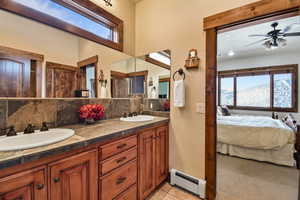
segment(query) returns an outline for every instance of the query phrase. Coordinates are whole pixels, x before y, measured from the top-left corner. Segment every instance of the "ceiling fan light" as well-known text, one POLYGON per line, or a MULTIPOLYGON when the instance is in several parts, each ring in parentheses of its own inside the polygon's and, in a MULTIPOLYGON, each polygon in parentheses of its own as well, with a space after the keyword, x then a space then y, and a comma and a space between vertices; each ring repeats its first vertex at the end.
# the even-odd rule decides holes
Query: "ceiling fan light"
POLYGON ((235 52, 232 50, 231 49, 228 53, 228 57, 229 56, 231 57, 235 55, 235 52))
POLYGON ((279 46, 283 48, 283 47, 287 46, 287 40, 283 39, 284 38, 279 38, 278 41, 279 46))
POLYGON ((267 42, 263 43, 263 47, 264 46, 266 50, 271 50, 272 44, 272 42, 270 41, 265 41, 267 42))

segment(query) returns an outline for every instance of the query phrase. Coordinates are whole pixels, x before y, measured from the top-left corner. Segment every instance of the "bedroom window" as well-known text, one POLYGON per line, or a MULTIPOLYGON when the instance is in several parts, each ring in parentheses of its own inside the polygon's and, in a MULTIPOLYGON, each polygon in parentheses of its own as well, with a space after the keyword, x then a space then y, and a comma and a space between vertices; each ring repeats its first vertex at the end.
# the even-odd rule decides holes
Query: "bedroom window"
POLYGON ((236 101, 237 106, 242 106, 263 107, 270 107, 270 75, 256 75, 254 76, 245 76, 237 77, 236 101))
POLYGON ((115 49, 121 51, 123 50, 123 21, 112 15, 97 5, 90 1, 72 0, 4 0, 0 2, 0 8, 40 22, 60 29, 74 34, 101 44, 115 49))
POLYGON ((297 112, 297 99, 298 65, 286 65, 284 66, 266 67, 238 70, 222 71, 218 72, 218 105, 226 105, 232 109, 257 110, 270 111, 297 112))
POLYGON ((224 105, 228 105, 233 106, 234 104, 234 78, 230 77, 226 78, 223 78, 219 81, 221 81, 220 100, 221 104, 224 105))

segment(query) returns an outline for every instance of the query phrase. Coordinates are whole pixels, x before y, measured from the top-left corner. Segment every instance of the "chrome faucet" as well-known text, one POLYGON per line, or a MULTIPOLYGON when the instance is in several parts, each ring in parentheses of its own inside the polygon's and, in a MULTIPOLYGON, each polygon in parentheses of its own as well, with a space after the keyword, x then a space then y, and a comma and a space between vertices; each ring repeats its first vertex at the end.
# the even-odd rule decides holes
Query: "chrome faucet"
POLYGON ((36 127, 31 124, 27 124, 29 125, 24 129, 24 134, 31 134, 35 132, 34 128, 36 127))

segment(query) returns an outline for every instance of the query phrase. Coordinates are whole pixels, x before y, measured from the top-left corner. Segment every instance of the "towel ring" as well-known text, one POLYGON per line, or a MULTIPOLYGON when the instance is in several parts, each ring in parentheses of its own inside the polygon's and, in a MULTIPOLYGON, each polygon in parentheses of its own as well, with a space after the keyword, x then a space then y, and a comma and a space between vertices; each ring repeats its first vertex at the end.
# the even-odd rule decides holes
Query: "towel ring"
POLYGON ((183 80, 185 80, 185 74, 182 68, 180 68, 180 69, 176 71, 173 75, 173 79, 175 82, 175 77, 178 72, 180 76, 183 76, 183 80))

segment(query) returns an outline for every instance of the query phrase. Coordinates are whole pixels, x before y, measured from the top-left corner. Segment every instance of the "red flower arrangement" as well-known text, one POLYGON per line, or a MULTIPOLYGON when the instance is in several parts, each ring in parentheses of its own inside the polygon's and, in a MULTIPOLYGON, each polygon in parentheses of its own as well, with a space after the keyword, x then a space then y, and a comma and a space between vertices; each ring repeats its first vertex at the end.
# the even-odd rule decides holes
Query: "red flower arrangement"
POLYGON ((166 100, 163 105, 163 106, 165 110, 166 111, 170 111, 170 102, 167 100, 166 100))
POLYGON ((96 121, 100 120, 104 117, 105 109, 103 105, 99 104, 86 104, 88 105, 84 105, 79 109, 80 119, 85 120, 92 120, 92 119, 96 121))

